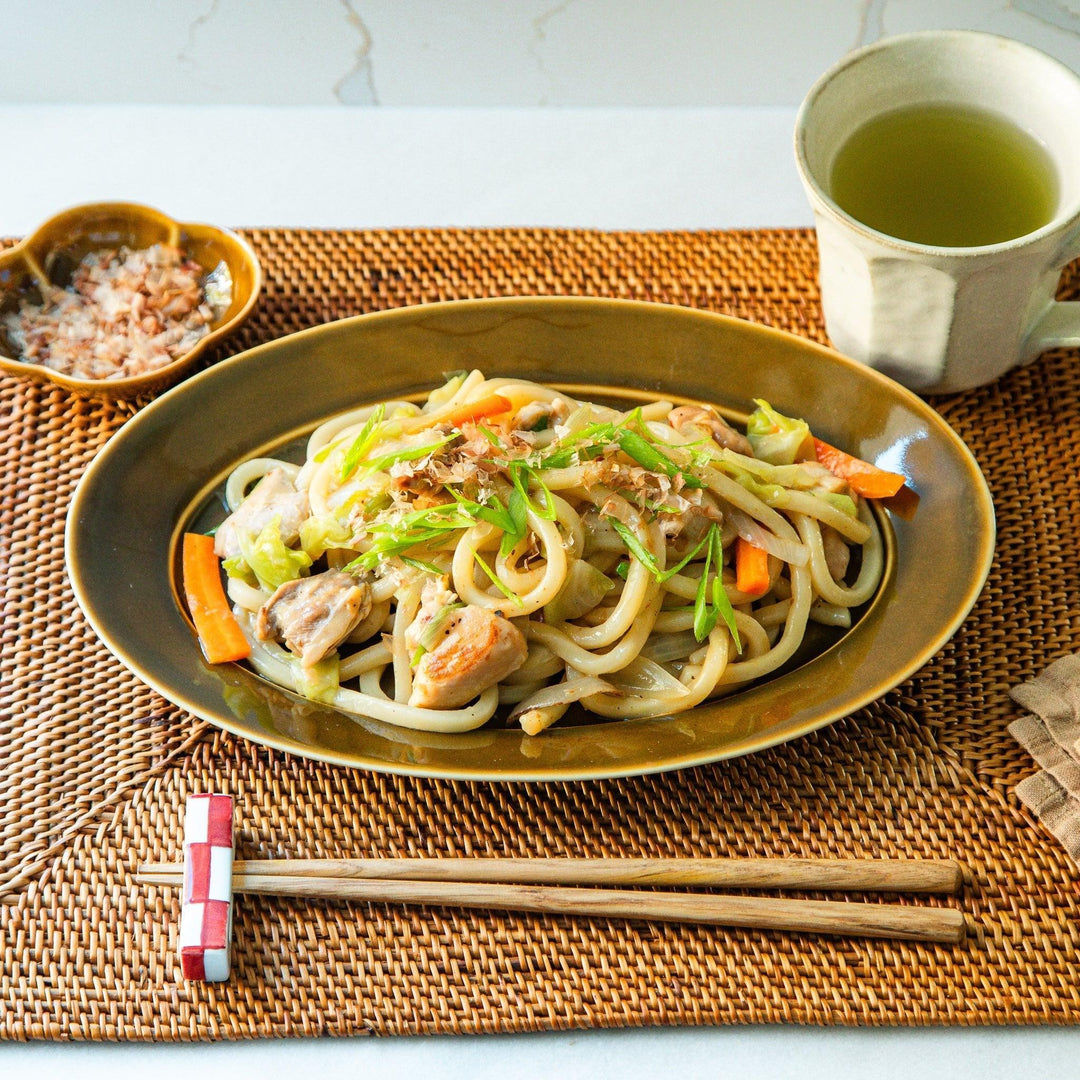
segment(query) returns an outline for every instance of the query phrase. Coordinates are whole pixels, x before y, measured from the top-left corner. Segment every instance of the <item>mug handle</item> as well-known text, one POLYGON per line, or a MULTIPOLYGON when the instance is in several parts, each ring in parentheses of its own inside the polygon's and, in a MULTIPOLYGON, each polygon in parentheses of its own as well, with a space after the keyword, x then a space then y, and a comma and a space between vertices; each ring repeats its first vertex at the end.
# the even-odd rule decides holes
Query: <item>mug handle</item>
MULTIPOLYGON (((1025 352, 1033 358, 1050 349, 1080 347, 1080 301, 1051 301, 1037 320, 1028 337, 1028 346, 1025 352)), ((1080 231, 1076 231, 1064 246, 1062 257, 1055 262, 1062 268, 1080 255, 1080 231)))
POLYGON ((1029 354, 1035 356, 1050 349, 1080 347, 1080 301, 1068 301, 1066 302, 1052 302, 1034 326, 1030 338, 1029 354))

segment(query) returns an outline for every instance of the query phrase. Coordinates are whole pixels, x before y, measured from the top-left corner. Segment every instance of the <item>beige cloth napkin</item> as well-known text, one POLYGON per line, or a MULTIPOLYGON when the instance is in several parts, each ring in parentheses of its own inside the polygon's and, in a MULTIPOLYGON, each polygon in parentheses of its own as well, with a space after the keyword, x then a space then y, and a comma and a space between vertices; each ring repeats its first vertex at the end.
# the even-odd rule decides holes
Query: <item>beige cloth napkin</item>
POLYGON ((1080 655, 1070 655, 1056 661, 1037 677, 1013 689, 1009 694, 1030 713, 1010 724, 1009 731, 1041 767, 1040 771, 1020 783, 1015 790, 1022 802, 1063 845, 1074 862, 1080 864, 1080 655))

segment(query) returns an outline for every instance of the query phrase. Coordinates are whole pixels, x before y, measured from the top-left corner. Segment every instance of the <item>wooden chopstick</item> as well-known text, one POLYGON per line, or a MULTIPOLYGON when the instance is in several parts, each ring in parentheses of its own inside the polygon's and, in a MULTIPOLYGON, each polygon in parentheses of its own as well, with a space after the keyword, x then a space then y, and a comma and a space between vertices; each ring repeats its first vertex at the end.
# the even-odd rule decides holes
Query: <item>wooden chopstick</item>
MULTIPOLYGON (((747 858, 396 858, 264 860, 236 861, 233 876, 282 878, 449 881, 483 883, 587 885, 671 885, 706 887, 894 892, 950 895, 958 893, 963 881, 960 864, 952 860, 747 858)), ((182 875, 182 863, 150 863, 139 868, 140 875, 182 875)))
MULTIPOLYGON (((957 892, 963 880, 960 866, 952 860, 687 859, 476 858, 388 859, 254 860, 235 862, 231 887, 238 892, 358 901, 468 907, 660 921, 689 922, 772 930, 889 938, 955 944, 965 937, 965 918, 957 909, 751 896, 576 887, 568 885, 688 885, 737 888, 841 889, 949 894, 957 892)), ((140 867, 137 879, 144 884, 182 886, 182 864, 154 863, 140 867)))
MULTIPOLYGON (((467 907, 659 921, 706 923, 734 927, 886 938, 953 944, 963 941, 966 923, 962 912, 956 909, 718 894, 675 893, 455 881, 343 878, 240 873, 233 876, 233 891, 265 894, 373 902, 467 907)), ((181 883, 175 872, 155 873, 144 870, 138 878, 146 884, 175 885, 181 883)))

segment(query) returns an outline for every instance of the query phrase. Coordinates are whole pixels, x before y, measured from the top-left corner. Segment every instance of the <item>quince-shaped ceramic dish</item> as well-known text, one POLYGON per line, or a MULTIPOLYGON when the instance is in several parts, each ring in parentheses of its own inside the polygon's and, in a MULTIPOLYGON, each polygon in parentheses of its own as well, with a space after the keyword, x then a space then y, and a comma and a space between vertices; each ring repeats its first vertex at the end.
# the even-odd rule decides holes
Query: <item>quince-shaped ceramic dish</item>
POLYGON ((186 374, 205 351, 236 329, 249 315, 261 290, 262 272, 253 250, 242 238, 228 230, 204 224, 181 223, 150 207, 127 202, 105 202, 76 206, 51 217, 14 247, 0 253, 0 318, 17 308, 22 300, 39 303, 44 289, 67 286, 80 260, 90 252, 123 246, 139 250, 157 243, 175 244, 209 273, 224 261, 233 282, 230 306, 210 325, 210 332, 190 350, 158 369, 129 377, 112 379, 90 379, 71 376, 35 363, 23 361, 0 327, 0 371, 40 381, 48 381, 83 393, 126 399, 166 388, 186 374))

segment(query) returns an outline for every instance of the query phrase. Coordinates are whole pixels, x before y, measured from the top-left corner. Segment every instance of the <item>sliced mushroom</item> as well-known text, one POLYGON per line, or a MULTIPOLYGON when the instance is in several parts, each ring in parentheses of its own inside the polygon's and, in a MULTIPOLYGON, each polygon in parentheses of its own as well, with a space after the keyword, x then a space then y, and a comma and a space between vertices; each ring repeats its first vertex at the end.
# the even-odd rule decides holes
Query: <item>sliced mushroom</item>
POLYGON ((287 582, 280 586, 259 611, 256 620, 256 634, 260 639, 282 641, 290 651, 299 656, 304 667, 313 666, 335 649, 368 614, 371 608, 371 592, 369 586, 345 571, 334 570, 287 582))

